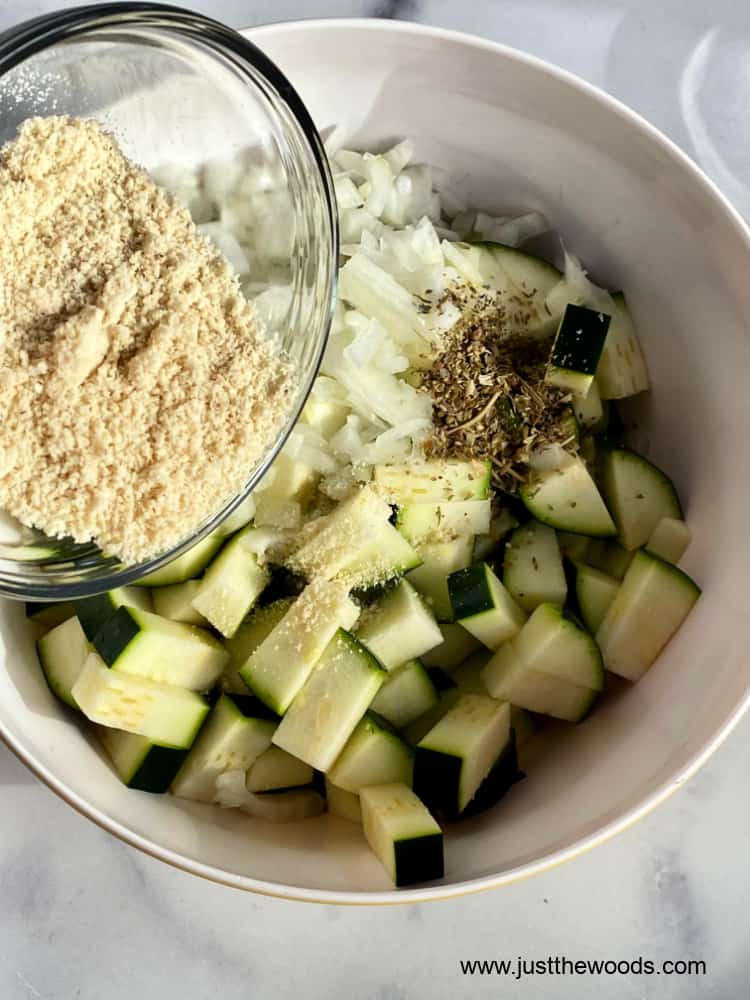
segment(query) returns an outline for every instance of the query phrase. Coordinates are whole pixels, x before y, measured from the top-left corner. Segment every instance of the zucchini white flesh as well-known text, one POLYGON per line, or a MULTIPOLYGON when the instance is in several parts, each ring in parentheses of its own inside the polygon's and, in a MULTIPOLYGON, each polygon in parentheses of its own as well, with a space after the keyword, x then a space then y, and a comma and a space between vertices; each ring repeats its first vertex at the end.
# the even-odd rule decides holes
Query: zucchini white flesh
POLYGON ((230 657, 220 642, 206 631, 191 625, 170 621, 152 613, 122 605, 97 633, 94 639, 94 647, 107 665, 115 671, 138 675, 160 683, 170 684, 198 691, 208 690, 221 674, 230 657))
POLYGON ((154 612, 162 617, 175 621, 201 626, 207 626, 210 622, 193 607, 192 602, 200 586, 200 580, 190 580, 183 583, 157 588, 152 592, 154 612))
POLYGON ((611 296, 614 303, 614 310, 601 358, 596 373, 602 399, 618 399, 635 395, 650 388, 650 380, 646 364, 631 316, 622 293, 615 293, 611 296))
POLYGON ((573 410, 579 426, 583 432, 596 433, 604 424, 604 409, 596 380, 594 377, 585 395, 575 394, 572 401, 573 410))
POLYGON ((515 648, 527 667, 597 691, 602 690, 604 679, 601 655, 594 640, 573 621, 556 605, 542 604, 535 610, 514 641, 515 648))
POLYGON ((432 811, 437 811, 448 817, 458 817, 471 801, 482 782, 487 776, 510 738, 510 705, 506 702, 499 702, 486 695, 463 694, 449 711, 420 741, 415 750, 413 784, 415 792, 432 811))
POLYGON ((416 746, 421 740, 457 702, 461 693, 457 685, 438 689, 434 672, 438 668, 434 668, 430 673, 430 678, 435 686, 438 696, 437 702, 428 710, 407 726, 403 731, 404 738, 411 746, 416 746))
POLYGON ((225 647, 229 654, 229 661, 220 680, 222 688, 230 693, 247 694, 249 690, 248 686, 241 678, 239 672, 250 656, 270 634, 291 607, 294 598, 281 598, 268 605, 255 609, 251 615, 242 623, 233 636, 225 640, 225 647))
POLYGON ((444 873, 443 836, 441 829, 426 807, 408 786, 401 783, 367 787, 360 796, 363 828, 367 841, 397 887, 443 878, 444 873))
POLYGON ((109 669, 97 653, 90 653, 79 676, 72 689, 72 696, 80 709, 89 720, 98 724, 145 736, 161 745, 186 748, 191 746, 209 710, 209 706, 205 699, 193 691, 157 682, 147 678, 109 669))
POLYGON ((255 512, 255 497, 251 494, 242 501, 233 512, 226 517, 217 530, 226 538, 239 531, 247 525, 253 519, 255 512))
POLYGON ((163 567, 139 579, 134 586, 153 588, 181 583, 199 576, 223 544, 225 537, 220 528, 217 528, 182 555, 173 560, 163 567))
POLYGON ((203 802, 216 802, 216 777, 226 772, 236 770, 247 772, 270 746, 276 723, 251 696, 237 697, 224 694, 218 700, 183 765, 172 783, 171 790, 175 796, 203 802))
POLYGON ((515 733, 516 745, 519 750, 534 736, 538 729, 538 724, 534 717, 526 710, 518 706, 511 705, 511 727, 515 733))
POLYGON ((255 818, 274 823, 283 823, 296 822, 320 815, 325 809, 325 801, 319 793, 311 788, 300 788, 264 793, 253 793, 246 788, 245 771, 238 769, 221 773, 216 780, 216 803, 225 808, 238 808, 243 812, 255 818))
POLYGON ((442 643, 423 655, 421 659, 424 665, 428 667, 440 667, 449 673, 456 669, 467 657, 481 647, 483 643, 459 624, 444 623, 439 626, 442 637, 442 643))
POLYGON ((364 487, 352 497, 342 502, 333 512, 310 525, 310 537, 305 537, 301 545, 288 561, 289 568, 310 579, 341 579, 347 581, 350 587, 358 587, 385 582, 419 564, 420 558, 402 535, 390 523, 391 507, 368 487, 364 487))
POLYGON ((516 516, 507 508, 503 508, 497 515, 492 518, 488 534, 479 535, 475 538, 473 555, 474 561, 486 560, 488 556, 497 551, 500 542, 520 525, 516 516))
POLYGON ((249 546, 255 529, 249 526, 230 539, 208 568, 200 583, 193 601, 194 608, 202 615, 222 634, 228 637, 233 635, 270 580, 270 570, 260 564, 256 553, 249 546))
POLYGON ((491 516, 491 500, 480 500, 426 503, 409 503, 398 508, 396 527, 412 545, 418 548, 421 544, 431 541, 447 541, 457 537, 489 533, 491 516))
POLYGON ((432 503, 483 500, 489 497, 491 471, 489 462, 450 460, 435 460, 405 465, 375 465, 373 474, 375 482, 394 504, 401 506, 413 503, 432 503))
POLYGON ((585 398, 591 388, 600 358, 610 323, 610 316, 584 306, 568 303, 562 316, 552 348, 545 378, 547 383, 585 398))
POLYGON ((325 783, 327 806, 330 813, 350 822, 361 824, 362 820, 360 797, 337 787, 326 777, 325 783))
POLYGON ((559 530, 595 537, 606 537, 618 534, 615 524, 584 461, 580 458, 572 459, 560 468, 537 473, 532 481, 521 488, 520 495, 529 512, 539 521, 559 530))
POLYGON ((610 450, 605 456, 602 468, 602 486, 604 495, 615 522, 620 541, 624 548, 630 551, 646 545, 653 531, 663 517, 682 519, 682 512, 677 493, 670 479, 655 465, 636 453, 625 449, 610 450))
POLYGON ((685 573, 646 550, 640 550, 635 556, 596 635, 607 669, 630 680, 637 680, 647 671, 688 615, 700 595, 700 588, 685 573))
POLYGON ((50 689, 61 700, 73 708, 78 707, 71 691, 83 668, 91 649, 90 644, 78 619, 74 616, 58 625, 37 641, 36 645, 41 666, 50 689))
POLYGON ((162 746, 143 736, 101 726, 95 726, 96 733, 121 780, 127 787, 151 793, 162 793, 166 792, 189 752, 187 749, 168 746, 162 746))
POLYGON ((313 780, 313 768, 277 747, 271 745, 255 760, 247 774, 246 787, 249 792, 259 792, 304 786, 311 784, 313 780))
POLYGON ((525 329, 530 335, 540 336, 552 333, 559 322, 561 310, 551 311, 545 302, 551 291, 561 283, 562 275, 557 269, 543 259, 514 248, 491 242, 484 242, 478 245, 483 251, 479 261, 479 269, 483 280, 490 287, 499 291, 505 290, 511 297, 515 295, 520 303, 525 320, 525 329))
POLYGON ((409 725, 422 716, 438 703, 438 693, 432 680, 422 664, 419 660, 412 660, 391 671, 371 703, 371 708, 397 729, 401 729, 409 725))
POLYGON ((575 566, 575 588, 577 601, 583 623, 588 631, 593 635, 597 632, 620 586, 620 582, 615 578, 608 575, 597 569, 580 563, 575 566))
POLYGON ((119 607, 126 606, 151 611, 153 606, 151 595, 147 590, 136 587, 124 587, 90 597, 74 601, 75 613, 87 637, 92 640, 101 627, 108 621, 119 607))
POLYGON ((330 642, 313 672, 297 694, 273 737, 273 743, 320 771, 328 772, 387 676, 371 653, 348 632, 339 630, 330 642))
POLYGON ((27 602, 25 606, 26 618, 40 626, 51 629, 56 627, 75 615, 75 610, 72 602, 45 603, 35 602, 27 602))
POLYGON ((486 563, 477 563, 448 577, 448 588, 455 620, 490 649, 496 649, 500 644, 518 633, 528 617, 486 563))
POLYGON ((605 542, 591 540, 583 561, 618 580, 622 580, 636 552, 624 549, 616 539, 605 542))
POLYGON ((567 584, 557 537, 552 528, 536 521, 531 521, 515 530, 506 544, 504 560, 503 581, 508 591, 519 606, 530 613, 541 603, 564 604, 567 593, 567 584))
POLYGON ((584 434, 579 441, 579 452, 593 476, 596 476, 597 448, 596 438, 591 434, 584 434))
POLYGON ((473 654, 452 673, 451 678, 455 683, 460 694, 468 693, 477 694, 486 694, 487 690, 482 679, 481 674, 483 669, 493 656, 493 651, 483 646, 480 651, 473 654))
POLYGON ((649 537, 646 546, 648 550, 668 562, 676 565, 685 553, 692 539, 691 531, 685 521, 677 518, 669 517, 663 517, 659 521, 649 537))
POLYGON ((325 581, 315 581, 307 586, 268 635, 250 655, 238 675, 259 699, 280 716, 284 714, 316 665, 338 630, 351 628, 359 617, 359 609, 350 598, 347 584, 325 581))
POLYGON ((477 815, 496 805, 512 787, 516 783, 524 777, 519 770, 515 731, 511 728, 508 740, 490 771, 477 790, 472 800, 461 815, 461 819, 477 815))
POLYGON ((357 639, 364 644, 389 672, 407 661, 415 659, 441 643, 442 635, 433 615, 416 590, 407 580, 403 580, 370 610, 357 632, 357 639))
POLYGON ((262 479, 256 490, 258 494, 258 500, 262 497, 279 502, 304 502, 314 491, 319 476, 311 467, 304 463, 293 459, 282 451, 276 458, 271 467, 268 485, 262 479))
POLYGON ((420 547, 421 565, 408 573, 408 580, 425 599, 428 605, 439 622, 451 622, 453 612, 447 582, 448 575, 470 565, 473 558, 473 537, 467 536, 449 542, 429 543, 420 547))
POLYGON ((357 794, 366 786, 399 782, 411 786, 414 752, 399 736, 370 713, 367 713, 357 726, 341 752, 328 772, 328 776, 335 785, 347 791, 357 794))
POLYGON ((586 562, 586 556, 591 540, 584 536, 566 532, 557 532, 557 538, 560 552, 565 556, 574 561, 586 562))
POLYGON ((510 701, 514 705, 537 713, 572 722, 578 722, 588 713, 597 696, 597 691, 570 682, 561 678, 529 668, 518 654, 515 640, 511 640, 499 649, 485 668, 482 675, 486 688, 494 698, 510 701))

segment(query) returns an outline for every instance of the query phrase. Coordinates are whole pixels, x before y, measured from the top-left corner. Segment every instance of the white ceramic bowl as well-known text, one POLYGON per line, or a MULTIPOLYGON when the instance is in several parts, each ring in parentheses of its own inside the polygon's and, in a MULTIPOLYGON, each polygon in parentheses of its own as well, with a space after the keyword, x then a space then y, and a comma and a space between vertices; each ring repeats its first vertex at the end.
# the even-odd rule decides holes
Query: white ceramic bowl
POLYGON ((351 141, 369 148, 406 135, 415 137, 419 156, 441 167, 474 205, 493 210, 520 205, 542 210, 603 282, 626 289, 647 353, 656 391, 640 405, 652 456, 674 475, 696 538, 685 564, 705 590, 689 620, 642 682, 616 692, 582 725, 565 729, 497 808, 453 830, 446 839, 446 877, 440 884, 396 893, 364 844, 360 828, 329 816, 279 828, 215 809, 125 790, 95 745, 48 692, 34 658, 32 641, 18 606, 0 607, 0 732, 24 762, 73 806, 122 839, 174 865, 230 885, 279 896, 335 902, 389 902, 444 897, 501 884, 564 860, 619 830, 653 807, 703 762, 748 706, 749 669, 746 594, 750 549, 746 499, 750 478, 743 453, 750 436, 750 410, 745 401, 750 359, 750 235, 737 215, 693 164, 659 133, 616 102, 580 81, 527 56, 477 39, 388 21, 300 22, 253 31, 251 36, 291 78, 321 128, 338 122, 351 131, 351 141))

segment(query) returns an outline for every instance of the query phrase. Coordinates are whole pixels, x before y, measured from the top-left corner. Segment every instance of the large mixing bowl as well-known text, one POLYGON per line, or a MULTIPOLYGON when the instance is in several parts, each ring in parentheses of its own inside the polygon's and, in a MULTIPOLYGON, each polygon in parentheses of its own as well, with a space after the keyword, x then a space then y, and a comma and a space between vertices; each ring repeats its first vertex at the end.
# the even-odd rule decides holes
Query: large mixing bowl
POLYGON ((297 369, 297 382, 274 440, 254 468, 248 468, 244 488, 170 549, 136 566, 125 566, 93 545, 37 538, 32 546, 0 547, 0 594, 39 600, 58 600, 114 589, 163 566, 211 532, 246 498, 284 443, 297 418, 313 382, 326 341, 334 300, 337 254, 335 199, 325 154, 312 121, 287 79, 259 50, 239 34, 203 16, 156 4, 114 3, 65 11, 30 21, 0 35, 0 144, 13 137, 21 121, 33 115, 70 115, 96 119, 116 137, 125 154, 148 170, 181 177, 205 167, 228 170, 242 162, 248 181, 256 177, 265 197, 273 200, 272 247, 268 260, 252 260, 252 276, 259 288, 270 282, 290 290, 281 309, 274 309, 274 335, 297 369))
POLYGON ((445 182, 485 209, 526 206, 544 211, 601 281, 626 289, 653 375, 654 391, 638 405, 653 457, 673 473, 695 536, 685 567, 705 589, 693 613, 650 672, 635 686, 620 685, 581 726, 561 726, 536 748, 526 776, 497 807, 450 830, 446 838, 446 878, 438 884, 396 892, 365 843, 360 828, 330 815, 281 828, 213 808, 127 790, 120 784, 98 747, 48 692, 34 658, 33 644, 20 609, 8 604, 1 609, 0 730, 19 756, 67 801, 114 834, 173 865, 239 888, 293 898, 355 903, 409 901, 451 896, 512 881, 570 857, 627 826, 680 785, 713 750, 747 708, 750 665, 745 595, 750 552, 747 518, 748 471, 742 455, 750 430, 745 384, 750 365, 750 237, 741 220, 694 165, 653 128, 607 96, 542 62, 477 39, 417 27, 379 22, 302 22, 252 31, 251 39, 290 75, 320 128, 341 123, 354 143, 370 148, 403 136, 414 137, 419 157, 442 167, 445 182))

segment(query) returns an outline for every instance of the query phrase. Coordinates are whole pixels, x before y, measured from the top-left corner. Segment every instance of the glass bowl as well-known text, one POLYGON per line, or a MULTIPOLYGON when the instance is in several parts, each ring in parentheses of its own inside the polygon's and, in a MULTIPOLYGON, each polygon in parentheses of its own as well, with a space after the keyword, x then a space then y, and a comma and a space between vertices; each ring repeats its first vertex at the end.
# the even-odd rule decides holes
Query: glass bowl
POLYGON ((168 166, 176 174, 226 160, 243 164, 272 191, 279 214, 270 259, 258 262, 261 280, 282 290, 265 319, 270 331, 297 368, 298 380, 283 424, 269 450, 249 473, 243 490, 174 547, 139 565, 126 566, 94 545, 36 536, 22 546, 0 545, 0 594, 17 599, 57 601, 89 595, 125 585, 177 558, 215 529, 246 499, 280 450, 296 421, 312 386, 326 342, 335 298, 338 235, 333 186, 322 142, 300 98, 277 67, 240 34, 202 15, 156 4, 119 3, 82 7, 34 19, 0 35, 0 145, 14 136, 20 123, 30 116, 63 115, 93 118, 116 137, 125 155, 152 172, 168 166))

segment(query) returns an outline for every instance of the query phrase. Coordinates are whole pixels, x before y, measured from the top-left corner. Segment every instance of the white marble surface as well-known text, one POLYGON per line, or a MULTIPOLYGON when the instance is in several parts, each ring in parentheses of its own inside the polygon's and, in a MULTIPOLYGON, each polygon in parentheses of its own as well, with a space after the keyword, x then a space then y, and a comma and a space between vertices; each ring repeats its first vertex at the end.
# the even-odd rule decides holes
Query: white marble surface
MULTIPOLYGON (((617 839, 553 872, 495 892, 448 903, 385 909, 324 908, 252 897, 196 880, 125 847, 67 808, 0 747, 0 999, 8 1000, 186 1000, 287 997, 398 1000, 495 996, 546 998, 738 998, 747 995, 747 907, 750 800, 746 788, 745 741, 750 735, 749 718, 693 780, 655 813, 617 839), (523 957, 704 959, 707 976, 538 977, 521 981, 461 977, 459 958, 512 958, 523 957)), ((599 84, 641 111, 691 153, 744 212, 750 215, 750 6, 741 0, 563 0, 317 0, 201 0, 193 5, 237 26, 295 17, 376 14, 408 18, 480 33, 541 55, 599 84)), ((0 5, 0 27, 66 3, 5 0, 0 5)))

